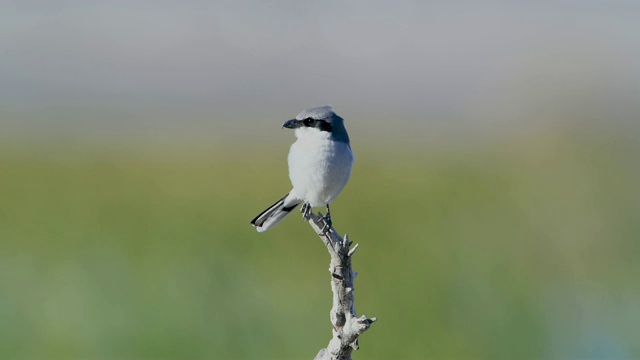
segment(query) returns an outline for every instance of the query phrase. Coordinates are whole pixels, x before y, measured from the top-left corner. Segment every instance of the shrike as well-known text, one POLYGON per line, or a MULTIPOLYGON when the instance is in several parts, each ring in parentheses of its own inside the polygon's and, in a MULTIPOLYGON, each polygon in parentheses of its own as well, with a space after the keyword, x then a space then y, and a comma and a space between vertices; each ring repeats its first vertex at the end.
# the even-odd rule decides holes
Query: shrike
POLYGON ((327 214, 324 219, 330 227, 331 222, 329 205, 341 192, 349 180, 354 159, 350 145, 349 137, 343 123, 343 119, 334 112, 331 105, 304 110, 293 119, 285 122, 282 126, 294 130, 297 141, 292 144, 288 155, 289 175, 293 188, 290 192, 256 217, 250 222, 260 233, 275 226, 295 209, 299 204, 303 204, 303 212, 309 211, 311 207, 327 206, 327 214))

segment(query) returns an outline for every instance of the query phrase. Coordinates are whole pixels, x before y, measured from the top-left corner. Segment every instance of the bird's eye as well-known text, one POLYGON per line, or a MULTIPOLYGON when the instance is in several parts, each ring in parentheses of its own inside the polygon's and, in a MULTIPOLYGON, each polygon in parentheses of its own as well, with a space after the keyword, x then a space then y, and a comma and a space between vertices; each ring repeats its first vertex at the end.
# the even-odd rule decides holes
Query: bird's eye
POLYGON ((307 126, 311 126, 315 123, 315 119, 311 118, 307 118, 303 120, 304 125, 307 126))

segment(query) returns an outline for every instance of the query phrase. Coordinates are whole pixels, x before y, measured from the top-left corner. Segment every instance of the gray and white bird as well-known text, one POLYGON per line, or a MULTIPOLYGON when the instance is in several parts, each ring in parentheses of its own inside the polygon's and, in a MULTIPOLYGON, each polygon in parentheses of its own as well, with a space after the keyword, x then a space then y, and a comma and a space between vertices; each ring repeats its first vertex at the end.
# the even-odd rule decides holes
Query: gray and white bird
POLYGON ((304 110, 293 119, 285 122, 282 126, 294 130, 297 141, 292 144, 288 155, 289 175, 293 188, 290 192, 256 217, 250 222, 260 233, 275 226, 301 204, 308 209, 312 207, 327 206, 327 212, 325 220, 330 227, 331 222, 329 205, 341 192, 349 180, 354 159, 350 145, 349 137, 343 123, 343 119, 334 112, 331 105, 304 110))

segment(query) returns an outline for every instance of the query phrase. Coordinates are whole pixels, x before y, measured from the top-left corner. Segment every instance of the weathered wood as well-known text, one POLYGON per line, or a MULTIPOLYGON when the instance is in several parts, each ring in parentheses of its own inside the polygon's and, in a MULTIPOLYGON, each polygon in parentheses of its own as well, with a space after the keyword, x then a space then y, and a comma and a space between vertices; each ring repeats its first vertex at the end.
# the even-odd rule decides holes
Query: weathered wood
POLYGON ((331 257, 331 261, 329 270, 331 274, 331 287, 333 294, 333 304, 330 314, 333 336, 327 347, 323 349, 316 355, 315 360, 350 360, 352 351, 359 349, 358 340, 359 336, 367 330, 378 319, 364 316, 358 317, 355 310, 354 287, 354 280, 357 274, 352 270, 351 259, 358 246, 350 247, 352 243, 346 234, 343 239, 332 226, 328 226, 322 217, 308 211, 304 216, 325 245, 331 257))

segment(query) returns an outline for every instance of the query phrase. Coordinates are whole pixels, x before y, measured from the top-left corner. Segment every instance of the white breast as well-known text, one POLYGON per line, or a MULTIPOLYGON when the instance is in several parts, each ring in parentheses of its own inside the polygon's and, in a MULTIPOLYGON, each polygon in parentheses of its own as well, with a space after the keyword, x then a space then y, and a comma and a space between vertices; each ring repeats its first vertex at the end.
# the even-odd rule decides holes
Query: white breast
POLYGON ((289 174, 293 187, 292 194, 303 201, 309 203, 314 207, 321 206, 331 203, 340 193, 349 179, 354 158, 348 144, 332 140, 329 133, 312 128, 296 129, 297 141, 291 146, 288 159, 289 167, 289 174))

